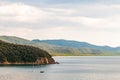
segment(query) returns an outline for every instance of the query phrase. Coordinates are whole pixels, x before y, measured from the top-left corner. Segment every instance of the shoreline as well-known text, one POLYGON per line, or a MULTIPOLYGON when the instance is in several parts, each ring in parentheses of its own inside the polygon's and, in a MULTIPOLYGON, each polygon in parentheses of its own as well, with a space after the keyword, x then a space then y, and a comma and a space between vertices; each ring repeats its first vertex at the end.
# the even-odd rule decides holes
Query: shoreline
POLYGON ((5 63, 0 63, 0 65, 44 65, 55 64, 59 64, 59 62, 49 63, 43 63, 39 64, 41 63, 31 62, 17 62, 13 63, 9 62, 3 62, 5 63))

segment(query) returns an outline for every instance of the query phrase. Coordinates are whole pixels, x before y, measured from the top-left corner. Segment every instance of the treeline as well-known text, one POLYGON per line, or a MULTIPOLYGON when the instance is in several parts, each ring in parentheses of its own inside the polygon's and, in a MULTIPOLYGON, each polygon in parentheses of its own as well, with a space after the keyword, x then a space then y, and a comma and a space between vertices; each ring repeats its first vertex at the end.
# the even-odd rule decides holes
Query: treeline
POLYGON ((34 62, 39 58, 48 57, 46 58, 51 58, 51 54, 50 56, 49 53, 41 49, 35 47, 23 45, 18 45, 4 42, 0 40, 0 63, 9 62, 13 63, 18 62, 25 62, 23 63, 28 62, 34 62))

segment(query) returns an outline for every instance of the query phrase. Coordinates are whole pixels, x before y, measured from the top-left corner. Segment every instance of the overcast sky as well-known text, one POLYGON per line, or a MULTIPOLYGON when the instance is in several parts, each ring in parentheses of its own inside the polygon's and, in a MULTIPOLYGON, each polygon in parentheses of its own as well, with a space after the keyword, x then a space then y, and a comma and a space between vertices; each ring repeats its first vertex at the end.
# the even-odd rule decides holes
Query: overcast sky
POLYGON ((99 45, 120 46, 120 0, 0 0, 0 35, 15 36, 16 36, 31 40, 34 39, 61 39, 74 40, 87 42, 98 45, 99 45))

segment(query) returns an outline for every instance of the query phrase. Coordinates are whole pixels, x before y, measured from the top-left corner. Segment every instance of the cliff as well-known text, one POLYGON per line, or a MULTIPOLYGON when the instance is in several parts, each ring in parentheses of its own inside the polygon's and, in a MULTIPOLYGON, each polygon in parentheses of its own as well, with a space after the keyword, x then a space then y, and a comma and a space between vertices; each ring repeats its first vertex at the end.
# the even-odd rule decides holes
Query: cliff
POLYGON ((34 64, 32 63, 37 64, 54 64, 55 62, 51 55, 47 52, 46 51, 35 47, 23 45, 20 45, 8 43, 1 41, 0 42, 0 64, 34 64))

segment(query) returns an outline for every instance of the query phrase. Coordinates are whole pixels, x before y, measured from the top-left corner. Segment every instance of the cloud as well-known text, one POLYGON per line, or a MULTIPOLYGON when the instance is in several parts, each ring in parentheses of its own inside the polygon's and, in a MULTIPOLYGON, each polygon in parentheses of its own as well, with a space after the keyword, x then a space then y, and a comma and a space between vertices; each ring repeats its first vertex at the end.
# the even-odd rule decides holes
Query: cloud
POLYGON ((25 24, 36 25, 36 24, 42 26, 59 26, 57 25, 66 26, 70 26, 70 25, 74 26, 78 25, 77 27, 82 25, 86 27, 98 27, 100 26, 105 27, 109 26, 110 28, 109 24, 112 24, 111 27, 115 24, 119 25, 118 21, 119 21, 120 6, 118 5, 94 5, 88 4, 90 5, 80 5, 76 8, 57 8, 53 7, 47 8, 40 8, 42 7, 33 6, 21 3, 8 3, 6 4, 2 4, 0 7, 0 21, 10 23, 19 23, 25 25, 25 24), (50 24, 47 24, 48 23, 50 24))
MULTIPOLYGON (((0 4, 0 34, 7 35, 13 35, 22 37, 30 39, 36 38, 43 39, 51 39, 55 38, 59 39, 60 38, 67 39, 71 39, 83 41, 87 41, 88 42, 103 45, 101 44, 116 45, 118 44, 120 39, 118 37, 120 36, 115 36, 119 34, 120 27, 119 29, 120 23, 119 24, 120 18, 120 5, 116 4, 97 4, 99 3, 93 4, 78 3, 76 4, 68 3, 56 5, 57 4, 48 5, 47 8, 45 4, 44 6, 38 5, 40 6, 35 5, 31 5, 26 3, 10 2, 0 4)), ((62 2, 61 0, 61 3, 64 3, 64 1, 62 2)))
POLYGON ((6 3, 8 4, 4 4, 0 5, 0 20, 3 21, 18 22, 27 22, 25 23, 37 22, 39 20, 43 20, 43 15, 44 17, 46 13, 45 13, 41 10, 38 8, 28 5, 26 5, 22 3, 6 3))
POLYGON ((120 25, 119 20, 120 22, 120 5, 102 5, 98 4, 100 5, 81 5, 77 8, 73 9, 75 8, 72 8, 73 11, 68 16, 60 17, 59 19, 63 20, 61 21, 66 21, 77 24, 78 25, 77 27, 82 25, 83 27, 94 28, 103 30, 104 29, 111 29, 116 30, 114 29, 118 30, 120 25))
POLYGON ((61 8, 57 8, 53 6, 53 7, 48 8, 44 7, 46 8, 41 7, 28 5, 23 3, 7 3, 5 4, 1 4, 0 9, 0 16, 1 26, 15 26, 15 28, 18 24, 18 27, 26 27, 28 26, 30 28, 41 28, 46 27, 44 28, 51 27, 59 27, 57 26, 66 27, 74 27, 77 29, 91 28, 95 29, 111 29, 113 28, 118 29, 120 25, 119 23, 120 11, 120 6, 118 5, 113 5, 97 4, 93 5, 89 4, 85 5, 86 4, 80 5, 74 5, 78 7, 71 7, 68 3, 68 6, 70 6, 70 8, 65 8, 67 7, 61 8), (5 23, 9 23, 9 25, 7 24, 5 23))
POLYGON ((32 32, 32 29, 27 28, 25 28, 21 27, 23 28, 18 27, 14 28, 10 27, 12 28, 4 28, 4 26, 0 26, 0 34, 4 35, 13 36, 11 35, 22 36, 20 37, 25 36, 30 35, 28 34, 32 32))
MULTIPOLYGON (((58 4, 56 5, 61 4, 67 4, 71 3, 75 4, 79 3, 77 4, 94 4, 98 3, 105 4, 119 4, 120 2, 119 0, 108 0, 110 1, 106 0, 36 0, 32 1, 26 0, 3 0, 7 2, 22 2, 30 4, 35 4, 35 5, 39 4, 40 6, 41 2, 43 5, 43 3, 49 5, 53 5, 58 4)), ((1 1, 3 2, 4 1, 2 0, 0 0, 1 1)))

